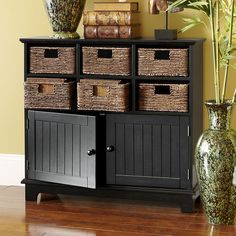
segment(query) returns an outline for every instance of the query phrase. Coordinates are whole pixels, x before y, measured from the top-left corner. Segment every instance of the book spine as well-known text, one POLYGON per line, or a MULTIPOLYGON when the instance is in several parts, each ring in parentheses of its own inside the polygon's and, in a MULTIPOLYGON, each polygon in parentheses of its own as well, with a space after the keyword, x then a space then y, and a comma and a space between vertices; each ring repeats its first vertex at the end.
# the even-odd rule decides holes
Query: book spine
POLYGON ((119 38, 125 38, 123 39, 131 38, 133 37, 132 26, 120 26, 119 29, 119 38))
POLYGON ((91 39, 98 38, 97 31, 97 26, 84 26, 84 38, 91 39))
POLYGON ((90 39, 97 38, 109 39, 114 38, 122 38, 126 39, 139 37, 139 33, 138 32, 139 27, 138 25, 136 26, 84 26, 84 38, 90 39))
POLYGON ((115 12, 110 11, 104 12, 106 11, 97 11, 99 12, 92 11, 88 11, 83 13, 83 24, 86 25, 91 25, 98 26, 103 25, 101 26, 106 26, 111 25, 109 26, 127 25, 136 24, 138 19, 137 18, 138 15, 129 11, 127 12, 113 11, 115 12))
POLYGON ((96 27, 98 28, 97 30, 98 38, 119 38, 119 26, 100 26, 96 27))
POLYGON ((111 3, 107 3, 109 2, 104 3, 100 2, 95 2, 94 5, 94 10, 97 11, 134 11, 132 12, 138 11, 139 7, 138 2, 123 2, 117 3, 119 2, 111 3))

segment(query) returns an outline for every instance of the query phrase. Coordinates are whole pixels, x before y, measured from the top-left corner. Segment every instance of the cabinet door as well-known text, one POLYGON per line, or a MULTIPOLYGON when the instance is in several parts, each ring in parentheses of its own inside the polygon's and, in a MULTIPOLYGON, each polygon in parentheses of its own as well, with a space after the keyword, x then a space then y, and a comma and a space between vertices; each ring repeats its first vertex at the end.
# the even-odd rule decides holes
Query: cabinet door
POLYGON ((95 179, 95 165, 96 159, 95 148, 95 117, 60 113, 45 112, 33 111, 28 111, 28 124, 27 147, 27 154, 29 163, 28 168, 28 178, 38 180, 71 185, 93 188, 96 186, 95 179))
POLYGON ((176 116, 128 115, 120 115, 108 115, 107 120, 107 183, 110 184, 140 186, 178 188, 182 188, 182 176, 187 176, 188 161, 186 160, 187 154, 182 161, 180 156, 188 150, 188 145, 187 130, 182 134, 180 122, 180 118, 176 116), (183 135, 186 137, 181 141, 183 135))

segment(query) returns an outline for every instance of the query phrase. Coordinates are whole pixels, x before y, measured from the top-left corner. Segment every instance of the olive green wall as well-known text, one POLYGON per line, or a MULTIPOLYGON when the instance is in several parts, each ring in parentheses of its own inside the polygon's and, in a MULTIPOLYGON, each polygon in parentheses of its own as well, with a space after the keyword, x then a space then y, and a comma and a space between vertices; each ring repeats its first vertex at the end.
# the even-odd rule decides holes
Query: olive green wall
MULTIPOLYGON (((43 6, 43 0, 23 0, 25 1, 14 0, 10 1, 2 1, 0 11, 1 40, 0 47, 0 67, 1 71, 0 102, 0 153, 19 154, 24 154, 23 129, 23 46, 19 41, 19 37, 44 36, 50 35, 51 29, 45 12, 43 6)), ((180 36, 185 37, 197 38, 202 37, 207 38, 204 47, 204 98, 208 99, 213 97, 213 88, 211 64, 211 56, 209 36, 208 32, 199 27, 180 36)), ((148 12, 147 0, 140 0, 141 20, 142 24, 141 29, 143 37, 152 37, 154 29, 162 26, 163 20, 163 15, 149 15, 148 12)), ((170 18, 170 28, 180 28, 182 24, 181 17, 192 14, 192 12, 186 11, 176 14, 172 14, 170 18)), ((229 91, 228 95, 231 97, 233 90, 236 86, 236 72, 230 72, 230 80, 228 85, 229 91)), ((86 9, 92 10, 92 0, 87 0, 86 9)), ((236 112, 234 112, 233 121, 233 128, 236 129, 236 112)), ((205 111, 204 120, 205 128, 207 124, 206 112, 205 111)), ((78 30, 81 34, 83 28, 80 26, 78 30)))

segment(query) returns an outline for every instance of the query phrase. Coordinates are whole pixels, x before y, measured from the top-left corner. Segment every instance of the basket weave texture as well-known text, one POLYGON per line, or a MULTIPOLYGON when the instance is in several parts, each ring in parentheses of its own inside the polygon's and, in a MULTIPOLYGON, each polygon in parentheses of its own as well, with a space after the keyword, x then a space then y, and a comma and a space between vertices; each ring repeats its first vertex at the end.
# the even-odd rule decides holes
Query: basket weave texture
POLYGON ((139 110, 150 111, 163 111, 184 112, 188 112, 188 85, 186 84, 154 84, 140 83, 139 86, 139 110), (169 89, 170 94, 157 94, 156 90, 157 90, 158 87, 160 90, 162 85, 166 88, 170 88, 169 89))
POLYGON ((77 102, 78 110, 96 110, 107 111, 124 112, 129 110, 129 83, 123 83, 119 80, 102 80, 81 79, 79 83, 77 83, 77 91, 78 97, 77 102))
POLYGON ((29 108, 50 109, 71 109, 75 107, 76 95, 76 82, 69 82, 65 79, 60 79, 62 78, 57 79, 37 78, 28 78, 24 85, 25 91, 25 108, 29 108))
POLYGON ((129 48, 106 47, 84 47, 82 48, 83 54, 83 73, 86 74, 92 74, 123 75, 130 75, 131 73, 131 49, 129 48), (98 55, 101 54, 99 53, 104 54, 108 53, 109 55, 108 56, 104 55, 98 55))
POLYGON ((168 49, 146 48, 139 48, 138 51, 138 75, 153 76, 184 76, 184 77, 188 76, 188 49, 168 49), (163 60, 162 55, 165 54, 165 58, 163 60))
POLYGON ((75 55, 76 51, 74 47, 31 47, 30 50, 30 73, 53 73, 70 74, 74 74, 75 72, 75 60, 76 56, 75 55))

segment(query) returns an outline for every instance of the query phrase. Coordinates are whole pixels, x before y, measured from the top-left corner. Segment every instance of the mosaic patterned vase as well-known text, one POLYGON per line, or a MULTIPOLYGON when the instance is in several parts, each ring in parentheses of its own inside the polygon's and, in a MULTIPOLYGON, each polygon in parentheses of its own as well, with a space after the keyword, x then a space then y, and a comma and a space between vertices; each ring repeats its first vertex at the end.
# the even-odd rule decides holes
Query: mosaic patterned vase
POLYGON ((82 15, 86 0, 44 0, 44 4, 48 14, 50 22, 52 26, 54 34, 52 37, 55 38, 79 38, 79 36, 77 32, 76 31, 78 27, 82 15))
POLYGON ((210 125, 209 129, 204 131, 198 142, 195 153, 195 162, 200 191, 200 195, 204 210, 208 218, 208 222, 211 224, 234 224, 234 220, 236 211, 236 180, 235 182, 236 174, 236 132, 230 128, 230 121, 233 105, 229 101, 222 104, 217 104, 213 101, 205 102, 208 110, 210 125))

